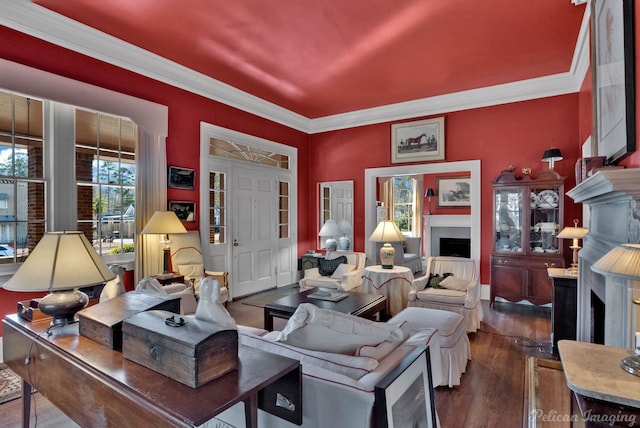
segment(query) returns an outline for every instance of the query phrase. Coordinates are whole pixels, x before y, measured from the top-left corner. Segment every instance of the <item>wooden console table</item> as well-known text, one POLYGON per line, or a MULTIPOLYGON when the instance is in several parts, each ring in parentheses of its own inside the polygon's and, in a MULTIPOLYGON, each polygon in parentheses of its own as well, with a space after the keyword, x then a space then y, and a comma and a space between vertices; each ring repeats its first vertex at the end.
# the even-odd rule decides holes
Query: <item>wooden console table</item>
POLYGON ((620 361, 624 358, 633 354, 632 350, 590 343, 567 340, 562 340, 558 342, 559 351, 568 386, 572 392, 586 427, 613 426, 638 426, 640 422, 640 377, 625 372, 620 366, 620 361))
POLYGON ((247 427, 257 427, 257 407, 301 425, 302 406, 300 365, 298 361, 250 348, 239 346, 239 368, 198 388, 192 388, 124 358, 122 353, 112 350, 78 334, 78 324, 66 326, 47 335, 49 320, 29 322, 10 314, 3 321, 3 347, 4 359, 8 366, 23 379, 23 427, 29 427, 31 391, 33 386, 58 408, 83 427, 103 427, 107 426, 130 427, 146 426, 161 427, 191 427, 200 425, 239 402, 244 402, 247 427), (286 410, 275 404, 278 393, 295 403, 295 411, 286 410))

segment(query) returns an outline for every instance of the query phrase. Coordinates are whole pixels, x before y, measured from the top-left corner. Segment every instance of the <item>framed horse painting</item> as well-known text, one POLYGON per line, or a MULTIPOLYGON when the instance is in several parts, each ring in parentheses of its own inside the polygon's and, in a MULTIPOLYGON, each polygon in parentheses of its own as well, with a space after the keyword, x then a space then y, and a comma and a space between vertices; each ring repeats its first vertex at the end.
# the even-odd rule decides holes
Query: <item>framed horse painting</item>
POLYGON ((444 117, 435 118, 417 121, 391 124, 391 155, 392 163, 399 163, 438 160, 445 160, 445 154, 444 117))

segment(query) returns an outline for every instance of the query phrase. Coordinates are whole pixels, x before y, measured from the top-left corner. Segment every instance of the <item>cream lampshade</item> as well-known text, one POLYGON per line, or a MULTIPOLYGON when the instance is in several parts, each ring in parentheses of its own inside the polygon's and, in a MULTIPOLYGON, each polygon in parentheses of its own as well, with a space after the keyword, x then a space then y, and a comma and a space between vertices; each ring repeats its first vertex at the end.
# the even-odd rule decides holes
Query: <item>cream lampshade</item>
POLYGON ((331 251, 337 250, 337 242, 334 236, 340 235, 340 231, 338 223, 332 219, 328 219, 325 223, 320 230, 318 234, 321 238, 326 238, 325 245, 325 249, 331 251))
POLYGON ((147 223, 141 232, 141 234, 155 234, 164 235, 163 238, 159 242, 163 252, 163 272, 161 276, 170 277, 171 274, 169 270, 170 246, 171 242, 168 238, 168 233, 188 233, 181 221, 173 211, 156 211, 147 223))
POLYGON ((8 290, 17 291, 49 291, 50 293, 41 300, 38 307, 40 311, 52 317, 51 325, 65 325, 76 321, 75 314, 88 304, 88 295, 76 289, 102 284, 116 277, 105 264, 82 232, 78 231, 64 231, 62 232, 49 232, 45 234, 21 266, 3 287, 8 290))
POLYGON ((589 230, 586 228, 578 227, 578 222, 579 222, 576 218, 574 221, 574 227, 567 227, 562 230, 557 236, 557 238, 562 239, 573 239, 573 243, 570 247, 573 251, 573 256, 571 266, 567 269, 567 273, 574 275, 578 275, 578 252, 581 247, 579 245, 579 239, 583 239, 589 230))
POLYGON ((348 220, 344 219, 339 222, 339 228, 340 232, 343 236, 339 238, 338 243, 338 248, 344 251, 349 250, 351 245, 351 239, 346 235, 351 235, 353 232, 353 228, 351 224, 348 220))
MULTIPOLYGON (((621 244, 611 250, 593 264, 591 270, 602 275, 615 277, 627 280, 636 281, 640 280, 640 244, 621 244)), ((635 349, 635 355, 629 356, 625 358, 621 361, 621 367, 627 372, 640 377, 640 344, 636 336, 635 349)), ((634 305, 640 305, 640 298, 636 297, 631 300, 634 305)), ((637 289, 637 282, 633 287, 637 289)))
POLYGON ((380 257, 382 268, 387 269, 392 269, 395 258, 395 248, 389 243, 394 242, 403 242, 405 239, 395 222, 391 220, 385 220, 380 222, 379 222, 376 228, 369 238, 370 241, 377 242, 384 242, 384 244, 380 250, 380 257))

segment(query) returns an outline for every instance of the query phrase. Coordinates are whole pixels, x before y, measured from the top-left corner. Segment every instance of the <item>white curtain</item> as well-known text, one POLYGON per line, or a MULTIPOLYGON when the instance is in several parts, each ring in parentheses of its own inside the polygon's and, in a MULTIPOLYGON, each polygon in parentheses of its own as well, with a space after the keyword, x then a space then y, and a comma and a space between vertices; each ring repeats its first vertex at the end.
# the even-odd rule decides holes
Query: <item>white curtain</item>
POLYGON ((137 166, 136 177, 136 244, 134 281, 136 285, 144 277, 162 272, 161 251, 159 241, 162 235, 141 235, 140 232, 155 211, 166 211, 167 186, 166 140, 164 136, 153 135, 138 127, 138 137, 136 151, 136 162, 137 166))

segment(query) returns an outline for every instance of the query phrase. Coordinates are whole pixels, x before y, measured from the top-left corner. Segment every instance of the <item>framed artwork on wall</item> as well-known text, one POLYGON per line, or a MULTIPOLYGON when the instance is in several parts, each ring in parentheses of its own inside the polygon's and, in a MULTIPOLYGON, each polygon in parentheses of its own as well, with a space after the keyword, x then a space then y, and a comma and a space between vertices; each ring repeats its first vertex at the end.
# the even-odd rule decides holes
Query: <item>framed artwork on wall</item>
POLYGON ((605 156, 608 164, 615 164, 626 156, 635 151, 635 90, 633 18, 634 0, 595 0, 591 2, 592 46, 593 94, 594 106, 593 129, 596 137, 593 144, 598 156, 605 156))
POLYGON ((441 160, 445 159, 445 148, 444 117, 393 124, 391 126, 391 155, 392 163, 414 162, 419 161, 441 160))
POLYGON ((437 177, 437 207, 470 207, 471 203, 470 194, 471 178, 467 176, 465 177, 437 177))
POLYGON ((412 427, 423 427, 434 428, 438 426, 435 405, 434 392, 432 384, 432 370, 428 347, 418 347, 397 367, 381 380, 375 387, 375 417, 377 426, 387 428, 412 427))
POLYGON ((195 202, 187 201, 168 201, 168 211, 172 211, 176 213, 177 217, 183 222, 191 222, 195 221, 195 202))
POLYGON ((195 170, 193 169, 179 167, 173 166, 168 166, 168 188, 177 188, 191 190, 195 189, 195 170))

